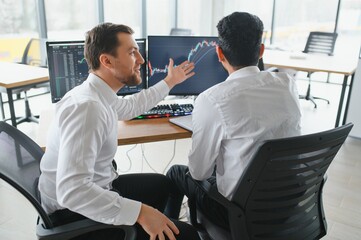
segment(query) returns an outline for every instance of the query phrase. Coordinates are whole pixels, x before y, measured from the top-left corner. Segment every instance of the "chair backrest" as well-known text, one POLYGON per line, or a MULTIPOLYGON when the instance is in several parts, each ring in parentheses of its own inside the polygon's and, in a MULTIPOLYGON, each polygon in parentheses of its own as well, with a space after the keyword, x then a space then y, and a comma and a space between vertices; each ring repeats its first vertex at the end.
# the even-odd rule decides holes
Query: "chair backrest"
POLYGON ((31 38, 25 48, 23 54, 22 59, 20 63, 28 65, 46 67, 47 65, 47 59, 45 55, 46 53, 45 49, 46 39, 31 38))
POLYGON ((172 28, 170 32, 170 35, 173 36, 190 36, 192 35, 192 31, 191 29, 177 28, 172 28))
POLYGON ((260 58, 258 62, 258 69, 259 67, 260 71, 264 71, 265 70, 264 61, 263 63, 263 58, 260 58))
POLYGON ((325 235, 327 227, 323 211, 322 200, 322 189, 324 181, 324 174, 351 130, 353 123, 348 124, 331 130, 313 134, 282 139, 278 139, 266 141, 262 144, 253 158, 239 182, 232 201, 244 210, 243 224, 236 226, 231 221, 231 231, 242 231, 241 236, 249 236, 241 239, 276 239, 283 240, 294 239, 318 239, 325 235))
POLYGON ((330 56, 333 55, 335 44, 338 34, 333 32, 310 32, 303 52, 306 53, 318 53, 330 55, 330 56))
POLYGON ((19 130, 16 128, 2 121, 0 123, 0 178, 2 179, 13 187, 29 200, 38 212, 46 228, 50 228, 53 226, 48 216, 42 207, 39 193, 37 188, 38 186, 38 181, 40 174, 40 161, 44 151, 31 139, 19 130))

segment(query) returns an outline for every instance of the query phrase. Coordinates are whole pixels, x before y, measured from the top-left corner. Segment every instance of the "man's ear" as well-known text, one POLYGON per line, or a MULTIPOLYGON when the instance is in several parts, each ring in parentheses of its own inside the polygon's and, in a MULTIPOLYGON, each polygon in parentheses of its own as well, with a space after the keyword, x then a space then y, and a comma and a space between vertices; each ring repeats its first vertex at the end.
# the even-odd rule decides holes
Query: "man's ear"
POLYGON ((265 48, 264 44, 261 44, 260 49, 259 55, 259 59, 263 57, 264 52, 265 48))
POLYGON ((219 62, 223 62, 225 59, 223 52, 223 51, 217 44, 216 48, 216 52, 218 57, 219 62))
POLYGON ((107 54, 101 54, 99 57, 100 64, 107 68, 111 68, 112 66, 112 62, 109 55, 107 54))

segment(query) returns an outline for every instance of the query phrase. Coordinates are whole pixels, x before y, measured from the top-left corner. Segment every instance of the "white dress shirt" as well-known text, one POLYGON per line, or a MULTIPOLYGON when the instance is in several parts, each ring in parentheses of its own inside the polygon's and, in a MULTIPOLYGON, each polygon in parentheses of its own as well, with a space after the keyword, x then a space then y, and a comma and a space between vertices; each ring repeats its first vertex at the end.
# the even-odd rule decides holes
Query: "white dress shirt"
POLYGON ((133 200, 121 197, 116 192, 110 191, 111 183, 117 176, 111 164, 116 152, 117 148, 118 120, 127 120, 137 116, 153 107, 167 95, 169 91, 167 84, 163 81, 153 87, 133 95, 128 99, 118 98, 113 90, 101 79, 93 74, 89 74, 88 79, 81 85, 71 90, 56 105, 55 118, 50 128, 47 140, 46 151, 41 161, 41 174, 39 182, 39 189, 41 193, 42 204, 48 213, 61 209, 67 208, 94 220, 108 224, 120 225, 122 224, 133 225, 136 221, 140 211, 141 203, 133 200))
POLYGON ((288 75, 283 73, 260 72, 256 66, 249 66, 234 72, 223 82, 207 90, 198 96, 195 103, 192 120, 193 124, 192 147, 189 157, 189 169, 192 177, 198 180, 204 180, 211 176, 216 165, 216 175, 218 191, 230 200, 235 190, 234 189, 244 170, 262 140, 300 135, 300 123, 301 113, 298 100, 299 96, 294 80, 288 75))

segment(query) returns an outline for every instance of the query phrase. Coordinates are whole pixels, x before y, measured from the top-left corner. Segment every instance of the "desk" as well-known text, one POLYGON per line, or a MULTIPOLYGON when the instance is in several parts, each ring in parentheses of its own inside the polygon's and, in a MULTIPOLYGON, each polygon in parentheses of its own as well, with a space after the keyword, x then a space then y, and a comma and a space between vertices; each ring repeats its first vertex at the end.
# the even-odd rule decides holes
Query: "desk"
POLYGON ((283 51, 279 51, 266 49, 264 53, 263 59, 265 66, 270 67, 286 68, 290 68, 295 70, 309 72, 321 72, 341 74, 344 75, 344 78, 341 91, 339 104, 336 119, 335 127, 345 124, 348 107, 350 99, 350 94, 347 94, 347 99, 345 104, 344 101, 346 91, 346 87, 349 86, 349 89, 348 93, 351 92, 352 87, 355 73, 357 65, 357 58, 354 59, 342 58, 335 56, 328 56, 312 54, 308 54, 304 59, 298 58, 292 58, 295 53, 283 51), (348 80, 350 77, 350 82, 348 85, 348 80))
POLYGON ((15 89, 25 87, 31 87, 41 83, 49 81, 48 70, 49 69, 20 64, 14 63, 4 62, 0 62, 0 91, 7 93, 10 112, 11 121, 13 126, 16 127, 17 125, 12 92, 15 89))
MULTIPOLYGON (((169 122, 167 118, 159 118, 155 119, 132 120, 128 121, 118 121, 118 145, 136 144, 160 141, 173 140, 177 139, 190 138, 193 133, 175 125, 169 122)), ((54 115, 53 110, 46 110, 41 113, 39 121, 39 128, 36 141, 44 150, 46 145, 46 140, 49 127, 54 115)))

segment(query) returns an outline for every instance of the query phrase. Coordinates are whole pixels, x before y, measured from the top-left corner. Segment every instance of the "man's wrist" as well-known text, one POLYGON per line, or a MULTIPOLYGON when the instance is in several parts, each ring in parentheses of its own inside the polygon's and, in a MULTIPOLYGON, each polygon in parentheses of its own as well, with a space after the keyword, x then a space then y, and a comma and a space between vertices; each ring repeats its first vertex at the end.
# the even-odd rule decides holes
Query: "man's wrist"
POLYGON ((145 207, 146 209, 146 205, 142 203, 141 206, 139 214, 137 220, 135 221, 141 225, 142 221, 143 222, 145 207))
POLYGON ((172 81, 168 75, 165 79, 164 77, 164 80, 168 86, 170 88, 168 89, 172 89, 176 84, 172 82, 172 81))

